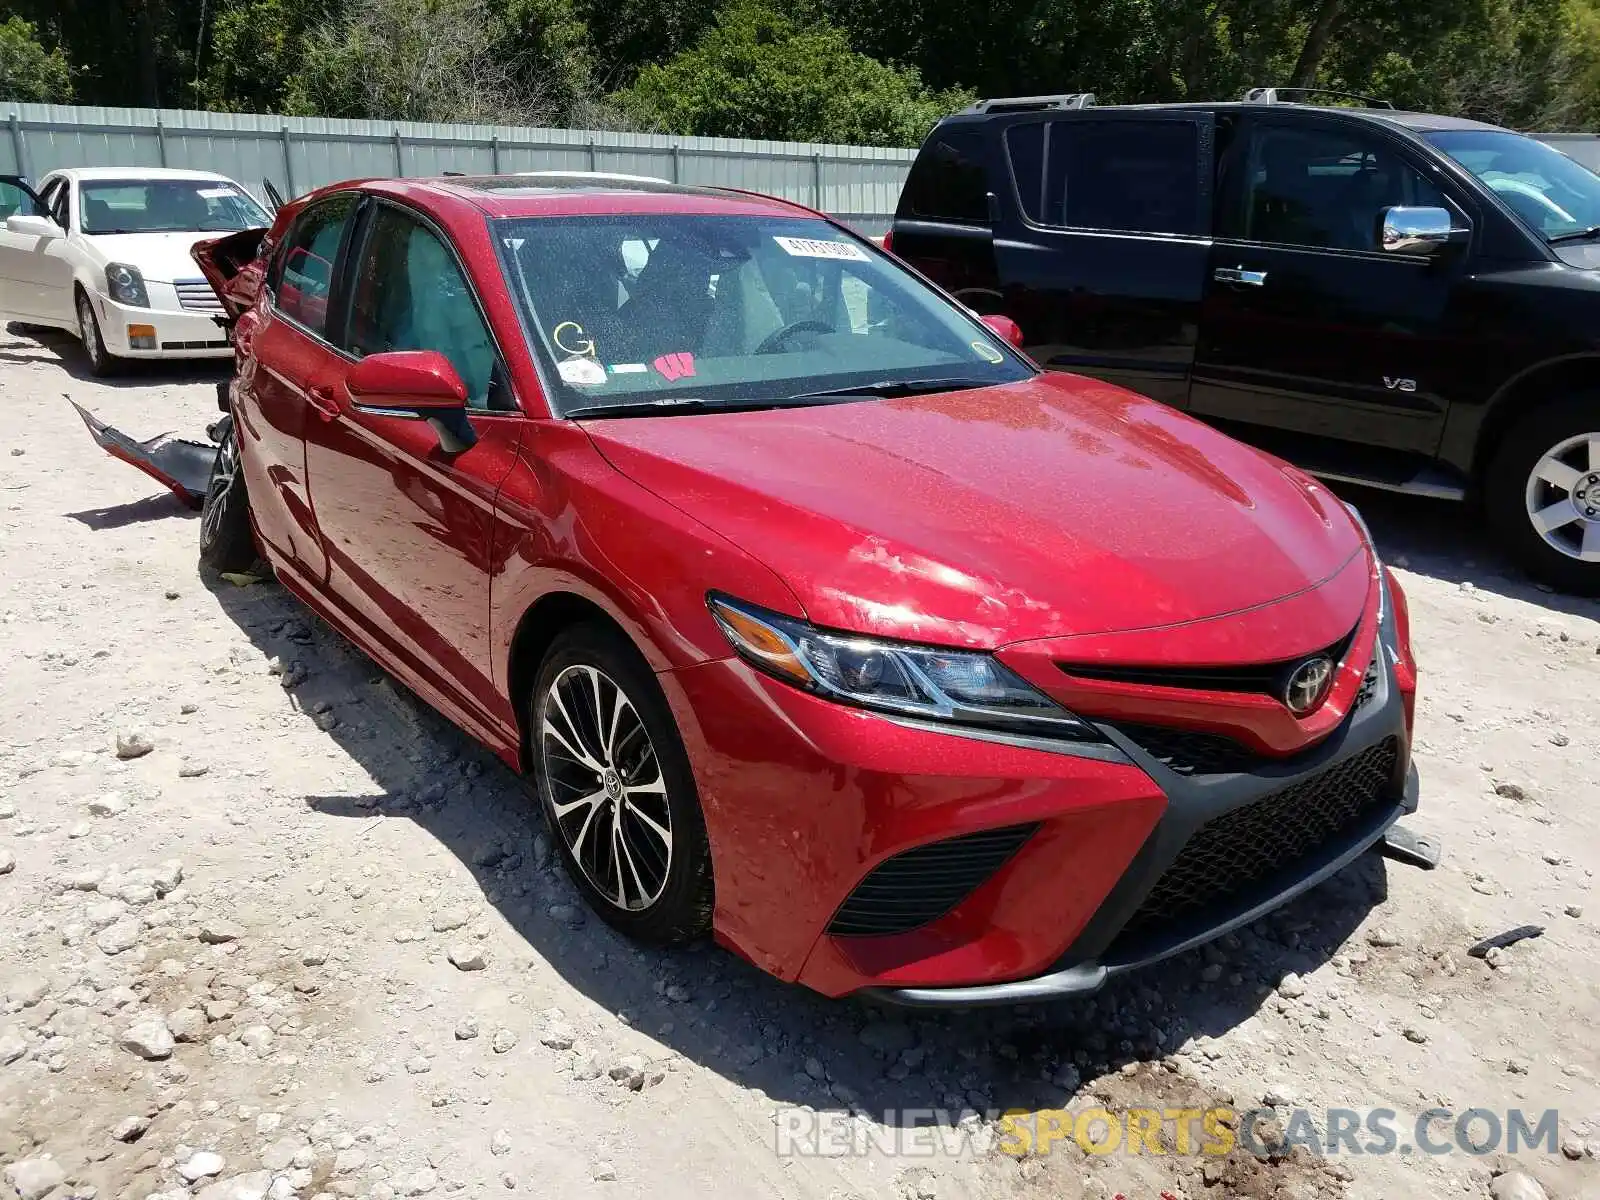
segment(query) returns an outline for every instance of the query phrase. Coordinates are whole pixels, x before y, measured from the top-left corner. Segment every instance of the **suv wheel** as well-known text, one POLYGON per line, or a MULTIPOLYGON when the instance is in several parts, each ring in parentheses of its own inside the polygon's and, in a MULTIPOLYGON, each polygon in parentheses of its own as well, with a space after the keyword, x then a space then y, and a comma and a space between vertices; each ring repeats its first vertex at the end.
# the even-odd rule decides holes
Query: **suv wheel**
POLYGON ((250 525, 247 490, 239 460, 238 447, 232 415, 221 418, 216 429, 219 442, 201 509, 199 554, 202 562, 218 571, 247 572, 257 561, 257 553, 250 525))
POLYGON ((634 939, 653 944, 679 944, 704 934, 710 926, 712 892, 709 850, 692 774, 668 706, 646 663, 619 634, 598 625, 583 625, 560 634, 541 667, 530 702, 530 737, 535 781, 541 805, 568 874, 603 920, 634 939))
POLYGON ((1485 485, 1489 516, 1506 545, 1534 577, 1563 590, 1591 595, 1600 593, 1600 415, 1600 396, 1588 394, 1565 398, 1538 409, 1510 430, 1491 462, 1485 485))
POLYGON ((84 291, 78 290, 76 306, 79 334, 92 374, 97 377, 104 377, 114 373, 118 360, 106 348, 90 298, 84 291))

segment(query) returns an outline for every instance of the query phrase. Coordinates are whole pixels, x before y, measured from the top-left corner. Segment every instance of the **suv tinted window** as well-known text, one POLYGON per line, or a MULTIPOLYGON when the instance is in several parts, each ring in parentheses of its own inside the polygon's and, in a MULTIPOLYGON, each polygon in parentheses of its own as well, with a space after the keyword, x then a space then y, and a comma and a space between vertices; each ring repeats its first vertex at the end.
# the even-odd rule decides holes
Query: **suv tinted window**
POLYGON ((358 356, 400 350, 435 350, 449 359, 466 386, 469 407, 488 408, 496 356, 494 346, 470 289, 452 254, 430 230, 399 210, 385 206, 378 209, 353 282, 346 348, 358 356))
POLYGON ((1221 236, 1268 243, 1346 250, 1379 250, 1378 225, 1381 210, 1394 205, 1449 207, 1442 193, 1415 170, 1387 142, 1359 131, 1261 126, 1253 130, 1241 155, 1230 165, 1219 229, 1221 236))
POLYGON ((921 218, 971 224, 988 224, 987 180, 983 162, 983 135, 978 129, 944 131, 926 144, 913 165, 904 188, 905 207, 910 215, 921 218))
POLYGON ((334 197, 312 208, 302 215, 284 244, 276 265, 273 289, 278 310, 317 335, 326 334, 329 299, 333 283, 334 267, 346 223, 356 203, 352 195, 334 197))
POLYGON ((1199 174, 1199 127, 1190 121, 1113 121, 1071 120, 1054 122, 1049 131, 1043 221, 1048 224, 1123 232, 1198 234, 1200 230, 1202 195, 1199 174))
POLYGON ((1042 220, 1044 184, 1045 124, 1036 122, 1013 126, 1005 133, 1005 144, 1020 203, 1025 214, 1034 221, 1042 220))

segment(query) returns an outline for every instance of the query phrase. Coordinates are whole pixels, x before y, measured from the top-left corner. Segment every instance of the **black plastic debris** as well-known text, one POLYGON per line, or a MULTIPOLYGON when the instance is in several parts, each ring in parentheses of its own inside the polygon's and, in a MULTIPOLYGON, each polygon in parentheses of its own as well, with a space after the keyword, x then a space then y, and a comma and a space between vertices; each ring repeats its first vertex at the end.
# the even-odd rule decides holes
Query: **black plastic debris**
POLYGON ((201 508, 216 450, 214 445, 174 437, 168 432, 143 441, 137 441, 104 423, 80 405, 69 400, 83 420, 95 442, 110 455, 135 467, 160 482, 191 508, 201 508))
POLYGON ((1491 950, 1506 948, 1523 940, 1540 937, 1545 933, 1545 927, 1541 925, 1523 925, 1483 939, 1469 948, 1466 953, 1471 957, 1485 958, 1491 950))

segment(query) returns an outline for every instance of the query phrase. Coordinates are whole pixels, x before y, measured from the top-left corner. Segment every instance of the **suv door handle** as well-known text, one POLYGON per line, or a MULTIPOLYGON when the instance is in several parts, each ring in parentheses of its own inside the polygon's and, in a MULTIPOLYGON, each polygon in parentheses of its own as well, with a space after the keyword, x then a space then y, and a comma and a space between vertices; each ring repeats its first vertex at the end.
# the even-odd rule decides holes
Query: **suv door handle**
POLYGON ((319 386, 313 386, 306 390, 307 400, 323 420, 330 422, 340 416, 340 409, 330 388, 319 386))
POLYGON ((1237 284, 1259 287, 1265 284, 1267 277, 1267 271, 1247 270, 1243 268, 1224 268, 1215 269, 1213 276, 1214 280, 1218 282, 1237 284))

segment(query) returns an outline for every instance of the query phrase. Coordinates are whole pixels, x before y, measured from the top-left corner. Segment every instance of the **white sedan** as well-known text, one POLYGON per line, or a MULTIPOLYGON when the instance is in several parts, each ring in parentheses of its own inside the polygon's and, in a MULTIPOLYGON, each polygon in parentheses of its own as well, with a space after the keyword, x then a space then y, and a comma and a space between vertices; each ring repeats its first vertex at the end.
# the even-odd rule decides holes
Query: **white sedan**
POLYGON ((225 333, 215 320, 223 308, 189 253, 193 243, 222 233, 271 224, 268 214, 235 181, 211 172, 145 168, 67 168, 46 175, 36 190, 17 177, 0 177, 0 320, 76 331, 95 374, 111 373, 121 359, 227 357, 232 353, 225 333))

